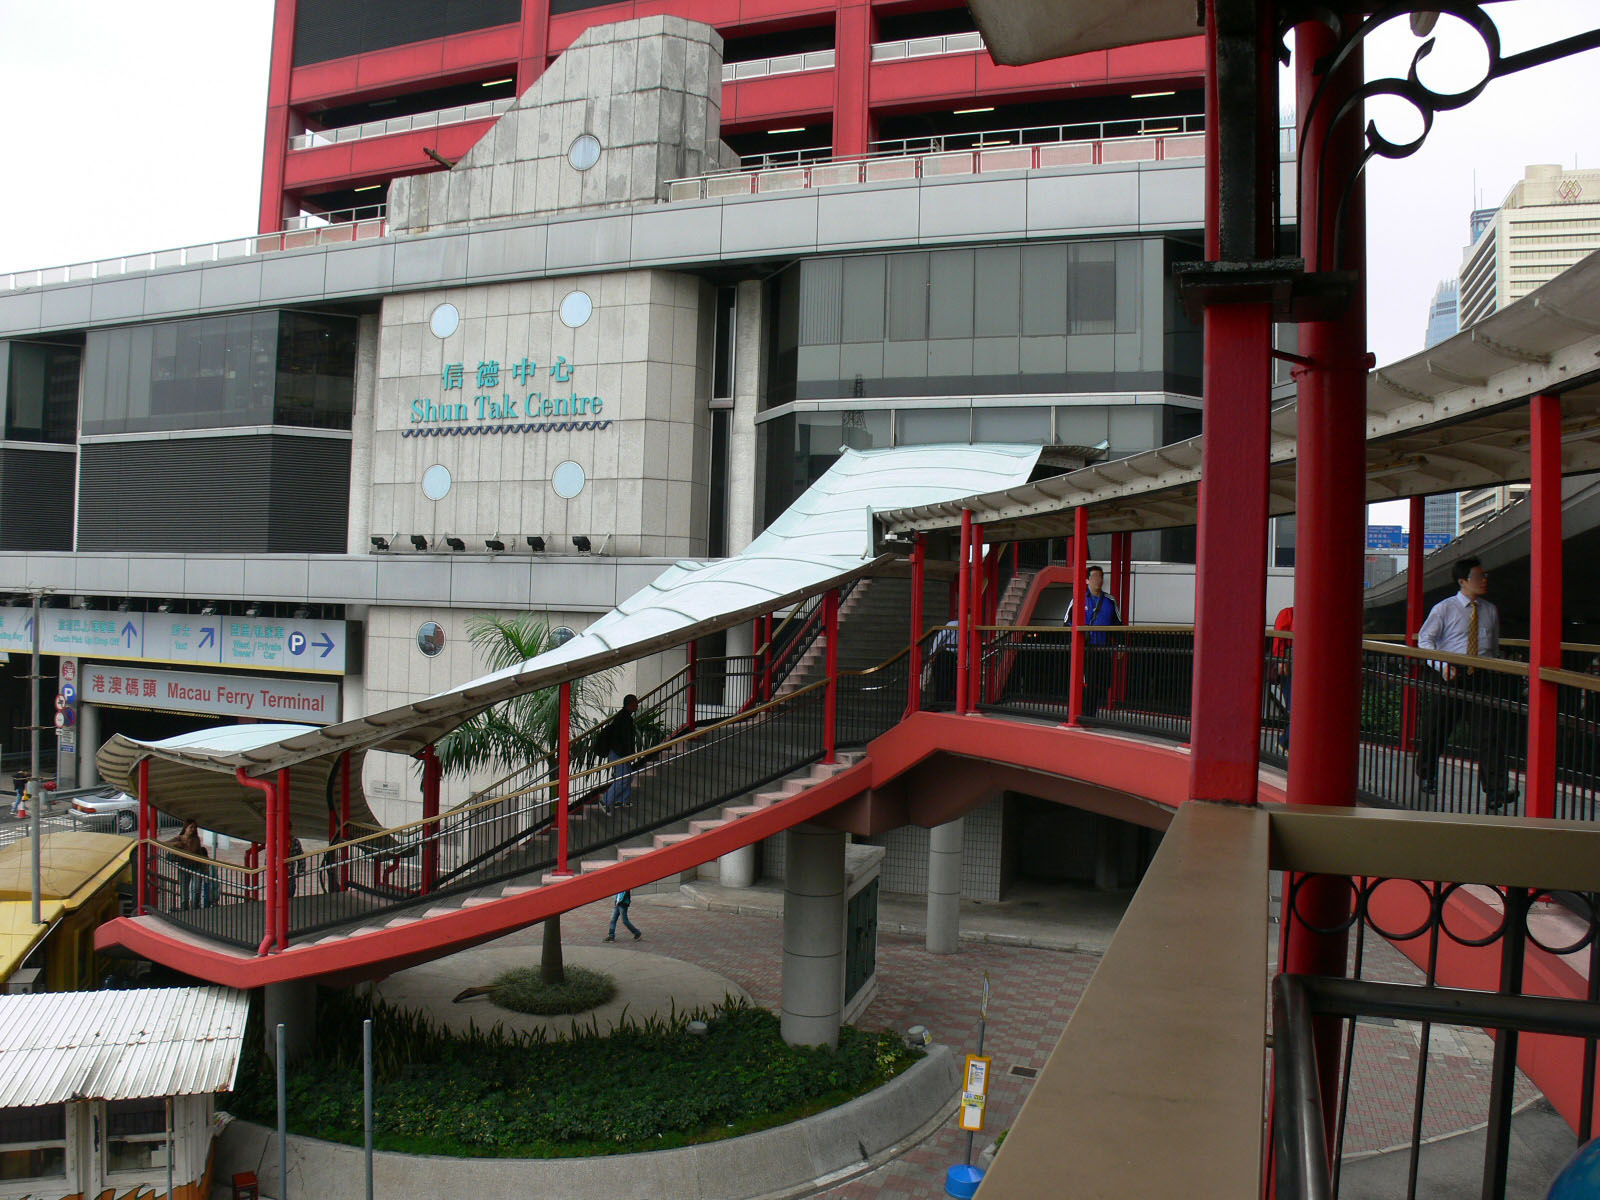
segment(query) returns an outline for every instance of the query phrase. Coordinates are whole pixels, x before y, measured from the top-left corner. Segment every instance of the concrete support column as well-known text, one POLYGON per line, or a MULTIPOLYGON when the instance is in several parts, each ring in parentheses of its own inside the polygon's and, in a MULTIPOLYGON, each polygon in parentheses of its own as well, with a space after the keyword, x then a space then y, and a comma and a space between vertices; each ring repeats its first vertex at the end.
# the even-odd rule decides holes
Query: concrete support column
POLYGON ((842 1016, 844 952, 845 880, 844 858, 845 834, 802 823, 790 829, 787 835, 784 908, 781 1035, 790 1045, 836 1045, 842 1016))
POLYGON ((749 888, 755 884, 758 874, 758 856, 760 843, 752 843, 720 857, 718 861, 718 881, 721 886, 736 888, 749 888))
POLYGON ((81 787, 93 786, 99 782, 95 755, 100 745, 100 725, 98 704, 82 703, 78 707, 78 746, 77 785, 81 787))
POLYGON ((286 1050, 290 1064, 300 1060, 311 1048, 315 1025, 315 1004, 316 986, 314 981, 303 979, 265 985, 264 1034, 268 1058, 276 1063, 276 1028, 279 1023, 285 1024, 286 1050))
POLYGON ((738 283, 735 294, 733 386, 734 401, 729 430, 727 497, 727 552, 737 554, 751 542, 763 526, 762 497, 764 482, 764 444, 755 420, 761 406, 765 374, 765 300, 762 281, 750 280, 738 283))
POLYGON ((964 818, 958 818, 930 829, 926 931, 926 949, 933 954, 951 954, 957 952, 959 939, 959 908, 961 892, 964 834, 964 818))
POLYGON ((397 530, 371 528, 375 413, 378 370, 377 366, 380 338, 380 319, 376 313, 358 317, 358 336, 353 391, 347 536, 347 553, 366 554, 372 551, 371 536, 391 537, 397 530))

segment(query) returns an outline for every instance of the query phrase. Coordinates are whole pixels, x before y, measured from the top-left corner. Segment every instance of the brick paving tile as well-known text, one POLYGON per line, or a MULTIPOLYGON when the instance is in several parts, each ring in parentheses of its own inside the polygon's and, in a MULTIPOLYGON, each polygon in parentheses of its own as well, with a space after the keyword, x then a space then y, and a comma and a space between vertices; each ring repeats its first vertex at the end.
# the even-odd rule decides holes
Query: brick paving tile
MULTIPOLYGON (((864 1027, 903 1030, 919 1022, 960 1055, 976 1049, 983 975, 989 973, 993 994, 984 1050, 994 1060, 987 1132, 975 1138, 975 1154, 1000 1130, 1012 1125, 1032 1082, 1010 1073, 1013 1066, 1042 1068, 1100 960, 1089 954, 964 942, 953 956, 930 956, 919 937, 880 933, 878 954, 879 992, 858 1023, 864 1027)), ((782 922, 771 917, 652 905, 634 912, 645 934, 639 949, 675 956, 715 970, 746 989, 755 1002, 777 1010, 780 1005, 782 922)), ((1420 1027, 1410 1022, 1383 1024, 1362 1022, 1358 1026, 1344 1148, 1346 1155, 1408 1143, 1420 1027)), ((1430 1047, 1423 1135, 1462 1129, 1484 1120, 1493 1048, 1475 1031, 1435 1028, 1430 1047)), ((833 1200, 935 1200, 943 1195, 945 1168, 964 1160, 966 1137, 952 1118, 934 1135, 891 1162, 856 1179, 815 1194, 833 1200)), ((1418 982, 1418 971, 1387 942, 1368 940, 1364 950, 1362 977, 1397 982, 1418 982)), ((563 930, 569 939, 602 938, 610 907, 602 902, 569 915, 563 930)), ((1518 1101, 1538 1095, 1530 1083, 1518 1075, 1518 1101)))

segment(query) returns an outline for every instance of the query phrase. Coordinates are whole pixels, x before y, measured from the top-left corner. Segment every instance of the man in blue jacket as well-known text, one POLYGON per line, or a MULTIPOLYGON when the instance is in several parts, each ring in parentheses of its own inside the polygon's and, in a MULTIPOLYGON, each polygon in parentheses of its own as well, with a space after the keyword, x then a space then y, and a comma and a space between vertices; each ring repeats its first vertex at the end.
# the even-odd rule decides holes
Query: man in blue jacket
MULTIPOLYGON (((1104 572, 1100 566, 1090 566, 1086 572, 1087 591, 1083 607, 1083 624, 1092 628, 1085 636, 1085 676, 1082 717, 1093 717, 1108 695, 1113 674, 1114 656, 1111 634, 1099 631, 1101 627, 1121 626, 1122 622, 1116 600, 1104 588, 1104 572)), ((1069 603, 1063 624, 1073 626, 1075 603, 1069 603)))

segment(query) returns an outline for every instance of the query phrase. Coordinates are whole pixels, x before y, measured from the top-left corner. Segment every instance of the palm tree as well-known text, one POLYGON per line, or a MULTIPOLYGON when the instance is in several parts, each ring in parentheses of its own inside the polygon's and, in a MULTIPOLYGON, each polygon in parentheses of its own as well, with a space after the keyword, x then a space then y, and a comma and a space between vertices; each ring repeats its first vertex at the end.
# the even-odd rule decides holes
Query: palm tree
MULTIPOLYGON (((512 698, 478 714, 439 739, 435 747, 444 775, 465 776, 476 770, 492 770, 509 774, 544 760, 554 775, 559 735, 559 688, 549 687, 512 698)), ((490 670, 502 670, 546 653, 559 645, 548 622, 530 613, 515 618, 481 614, 468 619, 469 637, 476 651, 485 659, 490 670)), ((611 689, 610 671, 571 680, 571 727, 580 730, 602 719, 611 689)), ((544 921, 540 978, 549 984, 565 982, 559 914, 544 921)))

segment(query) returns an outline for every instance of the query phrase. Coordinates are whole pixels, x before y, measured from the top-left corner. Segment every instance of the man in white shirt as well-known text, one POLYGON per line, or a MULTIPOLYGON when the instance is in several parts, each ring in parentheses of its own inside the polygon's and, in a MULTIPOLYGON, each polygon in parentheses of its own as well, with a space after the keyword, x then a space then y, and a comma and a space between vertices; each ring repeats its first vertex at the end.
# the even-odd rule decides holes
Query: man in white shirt
MULTIPOLYGON (((1494 672, 1441 661, 1428 663, 1436 689, 1424 709, 1418 732, 1415 769, 1424 798, 1436 795, 1438 761, 1458 723, 1466 716, 1479 760, 1479 781, 1488 811, 1499 811, 1516 802, 1516 792, 1508 780, 1505 730, 1498 728, 1491 699, 1499 678, 1494 672)), ((1435 605, 1419 630, 1419 647, 1477 657, 1499 657, 1499 616, 1497 607, 1485 598, 1489 576, 1477 558, 1464 558, 1456 562, 1453 573, 1459 592, 1435 605)))

